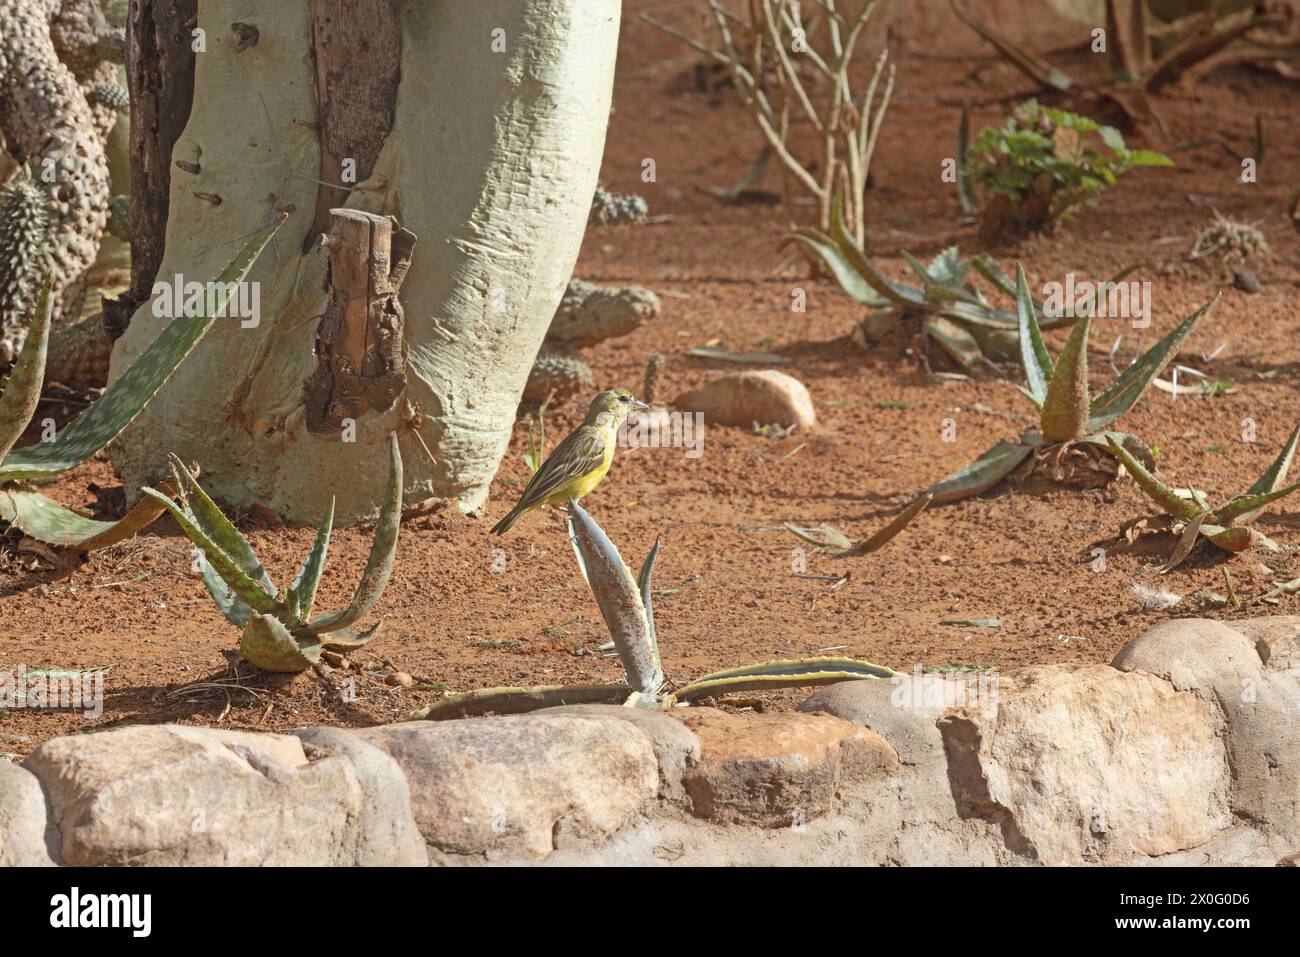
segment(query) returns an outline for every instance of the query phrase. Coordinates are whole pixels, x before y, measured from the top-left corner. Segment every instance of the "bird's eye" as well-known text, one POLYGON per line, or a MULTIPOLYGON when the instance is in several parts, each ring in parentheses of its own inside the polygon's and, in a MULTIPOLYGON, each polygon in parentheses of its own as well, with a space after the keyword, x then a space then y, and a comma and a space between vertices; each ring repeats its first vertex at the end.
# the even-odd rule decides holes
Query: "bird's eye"
POLYGON ((624 403, 628 403, 630 401, 630 397, 628 396, 621 396, 620 401, 624 403))

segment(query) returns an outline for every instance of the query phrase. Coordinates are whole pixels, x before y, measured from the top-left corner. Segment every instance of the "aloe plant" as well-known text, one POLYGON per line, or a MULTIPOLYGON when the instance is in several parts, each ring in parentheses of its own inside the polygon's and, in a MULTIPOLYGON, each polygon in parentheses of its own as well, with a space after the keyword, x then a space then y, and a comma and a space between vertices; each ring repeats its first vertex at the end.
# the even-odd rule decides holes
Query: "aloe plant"
MULTIPOLYGON (((138 415, 213 324, 221 309, 206 315, 206 303, 199 302, 169 324, 132 366, 80 415, 60 431, 53 440, 18 449, 12 449, 34 416, 43 384, 51 321, 51 280, 45 281, 21 352, 0 401, 0 521, 42 542, 89 551, 127 539, 163 513, 156 503, 144 500, 117 522, 100 522, 81 515, 18 483, 48 481, 86 461, 112 442, 138 415)), ((284 214, 255 235, 216 280, 233 293, 285 218, 284 214)))
POLYGON ((1170 332, 1131 364, 1108 389, 1092 397, 1088 380, 1087 347, 1092 315, 1079 317, 1057 361, 1053 362, 1044 344, 1034 302, 1029 295, 1022 266, 1017 265, 1016 292, 1022 363, 1027 382, 1020 390, 1039 412, 1039 427, 1027 429, 1016 442, 1001 441, 963 469, 930 488, 935 505, 955 501, 986 491, 1023 464, 1031 455, 1059 457, 1073 446, 1083 446, 1109 453, 1116 444, 1149 467, 1154 467, 1154 457, 1138 437, 1108 429, 1132 407, 1173 357, 1198 322, 1213 306, 1214 299, 1183 319, 1170 332))
POLYGON ((830 525, 823 524, 818 528, 806 528, 787 523, 783 526, 800 540, 816 545, 836 558, 856 557, 874 552, 882 548, 913 521, 932 502, 932 496, 926 492, 911 502, 883 527, 861 542, 855 542, 830 525))
POLYGON ((562 704, 607 703, 654 709, 664 709, 720 694, 827 684, 845 680, 894 677, 897 673, 879 665, 843 657, 818 657, 768 662, 718 671, 669 691, 661 662, 652 601, 652 573, 661 545, 657 539, 635 578, 604 531, 577 502, 569 502, 569 532, 578 562, 610 631, 624 669, 625 681, 620 683, 482 689, 446 697, 406 716, 406 720, 437 720, 489 713, 518 713, 562 704))
POLYGON ((1205 538, 1223 550, 1237 554, 1258 543, 1276 550, 1278 546, 1261 533, 1249 526, 1270 504, 1300 489, 1300 483, 1284 484, 1300 440, 1300 427, 1296 428, 1267 470, 1248 489, 1217 508, 1211 508, 1204 494, 1193 488, 1174 488, 1162 482, 1142 463, 1121 446, 1111 441, 1111 452, 1125 467, 1138 485, 1161 509, 1177 539, 1174 549, 1162 570, 1166 572, 1178 566, 1190 553, 1200 538, 1205 538))
MULTIPOLYGON (((811 228, 795 230, 785 241, 797 243, 823 265, 846 293, 869 310, 859 326, 865 343, 879 341, 896 321, 919 320, 923 333, 963 368, 972 369, 987 361, 1013 361, 1018 355, 1017 313, 993 307, 968 279, 972 269, 1003 294, 1015 297, 1015 286, 990 257, 981 254, 970 261, 961 259, 956 245, 945 249, 926 266, 904 251, 903 256, 922 284, 918 288, 888 279, 870 261, 846 229, 837 200, 833 208, 831 236, 811 228)), ((1049 321, 1043 328, 1066 326, 1075 321, 1070 316, 1049 321)))
POLYGON ((195 546, 199 569, 206 587, 225 618, 242 630, 240 656, 262 670, 276 672, 302 672, 319 660, 322 651, 351 651, 364 645, 376 634, 380 623, 360 633, 350 627, 368 613, 381 596, 392 571, 401 518, 403 467, 395 432, 389 441, 389 474, 367 564, 350 604, 341 610, 312 618, 314 599, 326 561, 334 513, 333 500, 324 515, 312 547, 292 583, 280 593, 250 545, 177 458, 172 457, 173 482, 178 491, 176 500, 163 491, 145 487, 141 492, 161 510, 169 512, 195 546))

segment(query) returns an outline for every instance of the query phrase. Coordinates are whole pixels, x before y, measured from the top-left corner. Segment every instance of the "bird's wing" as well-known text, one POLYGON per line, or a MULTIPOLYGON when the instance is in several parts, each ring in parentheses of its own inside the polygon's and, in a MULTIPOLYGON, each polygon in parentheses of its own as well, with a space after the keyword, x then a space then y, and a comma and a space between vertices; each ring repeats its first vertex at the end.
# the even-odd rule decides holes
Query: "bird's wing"
POLYGON ((567 436, 555 449, 532 478, 522 494, 516 508, 522 509, 541 503, 555 493, 566 483, 589 473, 603 464, 606 448, 600 429, 589 425, 583 425, 567 436))

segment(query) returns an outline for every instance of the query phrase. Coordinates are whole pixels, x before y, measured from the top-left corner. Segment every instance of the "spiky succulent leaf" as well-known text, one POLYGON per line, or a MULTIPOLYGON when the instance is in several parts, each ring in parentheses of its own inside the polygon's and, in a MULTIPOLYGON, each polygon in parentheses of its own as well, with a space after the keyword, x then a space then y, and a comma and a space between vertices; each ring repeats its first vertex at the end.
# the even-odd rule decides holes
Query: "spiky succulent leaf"
POLYGON ((22 348, 0 399, 0 464, 30 423, 38 405, 43 384, 52 310, 51 301, 52 279, 47 277, 38 296, 35 313, 32 319, 22 348))
POLYGON ((924 493, 911 502, 886 525, 867 539, 842 554, 849 555, 858 555, 870 553, 880 549, 913 521, 933 500, 931 493, 924 493))
POLYGON ((354 651, 364 646, 379 632, 383 624, 382 618, 370 628, 362 631, 358 631, 350 628, 345 628, 330 632, 320 637, 321 647, 326 650, 343 653, 354 651))
POLYGON ((876 292, 885 299, 903 306, 917 306, 925 304, 925 298, 920 291, 894 282, 877 271, 865 257, 846 228, 843 217, 841 200, 837 195, 832 204, 832 235, 843 258, 858 275, 876 292))
POLYGON ((32 538, 47 544, 87 551, 98 549, 126 540, 148 525, 162 514, 163 508, 150 501, 141 501, 117 522, 104 522, 88 518, 53 501, 36 491, 10 488, 0 490, 0 521, 19 529, 32 538))
POLYGON ((1160 570, 1162 574, 1176 568, 1192 551, 1200 535, 1200 531, 1208 516, 1202 512, 1189 519, 1184 526, 1167 563, 1160 570))
MULTIPOLYGON (((0 481, 29 478, 50 478, 87 460, 111 442, 133 421, 212 325, 216 317, 204 315, 205 305, 182 317, 174 318, 130 368, 51 442, 39 444, 11 452, 0 466, 0 481)), ((257 233, 216 280, 231 290, 246 277, 253 264, 285 218, 281 217, 257 233)))
POLYGON ((1077 321, 1055 366, 1040 413, 1040 425, 1043 436, 1050 441, 1074 441, 1087 434, 1089 422, 1089 405, 1087 345, 1091 319, 1085 316, 1077 321))
POLYGON ((1107 435, 1107 445, 1112 455, 1121 462, 1137 484, 1157 505, 1165 514, 1181 519, 1191 519, 1203 511, 1197 504, 1177 494, 1175 490, 1159 480, 1119 442, 1114 439, 1111 435, 1107 435))
POLYGON ((226 555, 230 557, 244 574, 260 584, 269 595, 276 596, 277 589, 249 543, 224 514, 219 507, 206 493, 177 456, 169 456, 172 473, 181 491, 182 500, 196 524, 226 555))
POLYGON ((576 501, 569 504, 569 533, 590 587, 613 639, 631 689, 655 694, 664 682, 662 667, 638 586, 613 544, 601 528, 576 501))
POLYGON ((1115 383, 1091 402, 1088 431, 1099 431, 1117 420, 1133 406, 1156 377, 1174 357, 1197 323, 1217 301, 1217 297, 1183 319, 1165 336, 1124 371, 1115 383))
POLYGON ((925 333, 932 339, 956 362, 965 369, 972 369, 978 366, 983 359, 983 354, 977 341, 969 331, 956 323, 941 316, 931 316, 924 324, 925 333))
MULTIPOLYGON (((1245 498, 1274 491, 1285 481, 1294 457, 1300 435, 1300 426, 1296 427, 1275 459, 1264 473, 1240 498, 1245 498)), ((1239 524, 1247 524, 1259 515, 1259 510, 1252 512, 1238 513, 1236 517, 1239 524)))
POLYGON ((816 657, 807 659, 774 661, 716 672, 691 682, 674 693, 676 700, 686 702, 713 695, 828 684, 846 680, 895 677, 898 673, 889 668, 849 658, 833 657, 816 657))
POLYGON ((297 622, 306 619, 310 614, 322 572, 326 561, 335 507, 335 500, 332 496, 330 504, 322 519, 316 538, 308 555, 287 591, 286 603, 297 622))
POLYGON ((1220 525, 1205 523, 1200 528, 1200 535, 1212 541, 1216 546, 1233 553, 1238 553, 1246 550, 1258 541, 1276 550, 1275 544, 1254 530, 1244 526, 1235 526, 1225 527, 1220 525))
POLYGON ((241 657, 261 670, 279 673, 294 673, 304 671, 319 661, 321 649, 319 644, 313 643, 300 644, 280 621, 270 615, 258 614, 251 617, 245 625, 239 647, 241 657))
POLYGON ((231 590, 255 612, 283 619, 287 616, 287 609, 264 589, 263 584, 248 576, 233 559, 222 550, 203 530, 195 520, 192 514, 160 491, 146 486, 141 488, 141 493, 164 507, 177 522, 190 540, 203 554, 231 590))
POLYGON ((940 285, 952 288, 960 287, 965 280, 970 270, 970 263, 961 259, 957 245, 944 248, 926 267, 926 272, 940 285))
POLYGON ((346 608, 311 621, 301 630, 305 633, 318 634, 339 630, 349 626, 369 612, 381 596, 392 571, 400 527, 403 484, 403 465, 395 431, 389 435, 389 476, 367 563, 353 598, 346 608))
POLYGON ((877 306, 884 305, 888 301, 876 292, 849 264, 832 238, 814 229, 801 229, 787 235, 785 243, 796 243, 812 254, 827 270, 844 291, 856 301, 864 305, 877 306))
POLYGON ((195 548, 194 553, 200 576, 207 590, 224 618, 237 627, 244 627, 254 613, 252 609, 240 599, 206 558, 202 550, 195 548))
POLYGON ((1021 264, 1017 262, 1015 292, 1022 363, 1028 384, 1027 394, 1040 410, 1047 395, 1054 371, 1054 366, 1043 340, 1033 301, 1029 293, 1026 278, 1021 264))
POLYGON ((1218 524, 1227 525, 1237 524, 1242 525, 1247 524, 1259 515, 1268 504, 1300 490, 1300 482, 1255 495, 1248 495, 1236 498, 1213 512, 1213 521, 1218 524))
POLYGON ((655 543, 644 561, 638 576, 637 585, 645 610, 649 639, 654 650, 654 655, 657 660, 659 656, 652 601, 652 577, 654 565, 660 549, 661 541, 660 536, 656 536, 655 543))
POLYGON ((399 720, 443 720, 492 714, 517 714, 552 707, 581 704, 622 704, 632 692, 625 684, 576 684, 523 687, 501 687, 482 689, 447 696, 432 704, 410 712, 399 720))
POLYGON ((955 474, 933 486, 930 490, 934 504, 944 504, 982 493, 996 484, 1018 467, 1032 453, 1032 446, 1020 443, 1001 441, 978 458, 955 474))

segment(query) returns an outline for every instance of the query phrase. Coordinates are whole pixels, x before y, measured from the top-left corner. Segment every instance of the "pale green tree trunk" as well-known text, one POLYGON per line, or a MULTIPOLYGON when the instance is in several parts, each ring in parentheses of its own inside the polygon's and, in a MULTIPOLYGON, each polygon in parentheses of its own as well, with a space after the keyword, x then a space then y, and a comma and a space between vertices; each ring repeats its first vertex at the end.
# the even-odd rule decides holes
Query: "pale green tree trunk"
MULTIPOLYGON (((406 501, 438 495, 471 509, 481 503, 506 447, 521 390, 576 259, 603 151, 620 15, 620 0, 422 0, 416 3, 356 3, 393 11, 401 54, 390 128, 367 173, 351 193, 322 193, 313 177, 339 183, 344 171, 331 169, 340 147, 321 131, 360 119, 358 103, 327 95, 325 117, 316 101, 322 21, 345 43, 358 28, 322 18, 330 3, 200 0, 198 23, 207 45, 197 56, 191 117, 174 150, 165 251, 158 278, 204 281, 214 276, 249 234, 287 205, 295 210, 250 277, 260 283, 260 325, 247 329, 235 318, 221 320, 112 451, 129 493, 162 473, 168 451, 201 465, 207 488, 237 507, 262 502, 288 519, 314 521, 336 494, 340 521, 357 520, 373 513, 383 480, 385 436, 396 427, 406 464, 406 501), (325 304, 325 250, 311 245, 324 202, 392 216, 419 238, 399 296, 405 313, 406 389, 391 407, 358 415, 353 443, 342 428, 308 428, 304 391, 318 364, 313 349, 325 304), (246 28, 232 33, 232 22, 256 28, 251 46, 246 28)), ((120 375, 166 324, 148 301, 136 311, 113 353, 112 377, 120 375)), ((354 42, 347 49, 362 69, 350 76, 362 85, 393 72, 354 42)))

